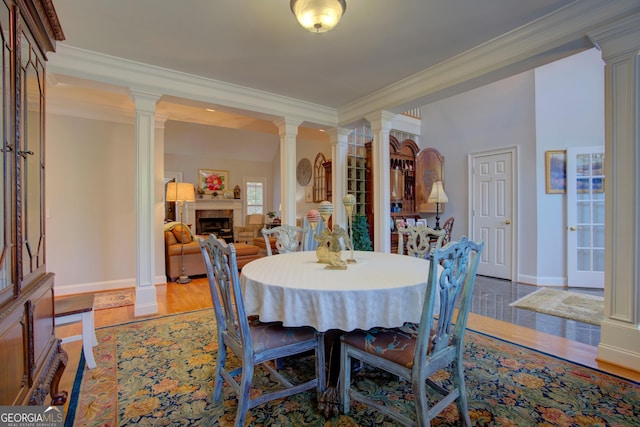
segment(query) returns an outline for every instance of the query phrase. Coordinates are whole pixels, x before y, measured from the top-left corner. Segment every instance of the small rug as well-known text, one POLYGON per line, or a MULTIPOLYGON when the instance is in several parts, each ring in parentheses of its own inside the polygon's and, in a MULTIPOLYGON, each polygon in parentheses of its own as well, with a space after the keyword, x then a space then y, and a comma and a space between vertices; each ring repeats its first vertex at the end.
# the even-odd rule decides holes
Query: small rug
POLYGON ((604 318, 604 301, 603 297, 573 292, 548 288, 542 288, 510 304, 510 306, 542 313, 599 326, 604 318))
MULTIPOLYGON (((97 329, 99 346, 94 349, 98 367, 87 371, 81 359, 64 426, 232 426, 237 406, 235 395, 228 385, 224 386, 222 403, 212 403, 213 372, 217 356, 216 325, 212 308, 97 329)), ((640 384, 579 365, 469 330, 465 337, 464 362, 468 401, 472 424, 478 426, 636 426, 640 415, 640 384)), ((318 412, 315 390, 266 403, 250 410, 247 417, 247 426, 316 426, 320 427, 397 426, 389 418, 358 403, 354 403, 349 414, 326 419, 318 412)), ((394 377, 367 367, 352 377, 364 390, 407 414, 412 412, 414 398, 410 386, 394 377)), ((301 377, 314 373, 313 357, 284 360, 283 374, 301 377)), ((456 405, 450 405, 430 424, 434 426, 460 426, 456 405)), ((255 371, 253 397, 261 394, 258 388, 272 389, 278 385, 260 367, 255 371)), ((450 373, 443 371, 433 379, 443 383, 451 381, 450 373)), ((239 366, 237 358, 230 357, 227 363, 230 368, 239 366)))
POLYGON ((130 288, 115 291, 95 293, 94 310, 98 310, 133 305, 135 302, 135 289, 130 288))

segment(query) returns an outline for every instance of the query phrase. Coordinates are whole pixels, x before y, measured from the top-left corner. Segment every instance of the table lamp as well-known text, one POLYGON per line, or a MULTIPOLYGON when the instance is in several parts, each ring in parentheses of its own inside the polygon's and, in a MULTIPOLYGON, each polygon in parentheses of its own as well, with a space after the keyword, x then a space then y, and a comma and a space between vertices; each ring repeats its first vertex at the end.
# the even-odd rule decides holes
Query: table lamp
MULTIPOLYGON (((179 207, 180 217, 180 221, 184 227, 185 226, 184 221, 184 202, 195 202, 195 191, 193 183, 171 182, 167 183, 166 201, 171 202, 175 202, 179 207)), ((176 283, 183 284, 190 283, 191 279, 186 275, 184 263, 184 239, 181 237, 181 254, 180 259, 181 271, 181 275, 176 279, 176 283)))
POLYGON ((427 202, 436 204, 436 221, 435 230, 440 230, 439 217, 439 203, 448 203, 448 197, 444 191, 442 181, 434 182, 429 196, 427 202))

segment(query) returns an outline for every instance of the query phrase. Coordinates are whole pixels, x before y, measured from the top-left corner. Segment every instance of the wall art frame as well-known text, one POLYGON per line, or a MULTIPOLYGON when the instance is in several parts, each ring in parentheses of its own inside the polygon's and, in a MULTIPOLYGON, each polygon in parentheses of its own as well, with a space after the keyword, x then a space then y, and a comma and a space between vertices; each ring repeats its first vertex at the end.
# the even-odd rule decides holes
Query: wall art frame
POLYGON ((566 150, 549 150, 545 152, 545 161, 546 193, 551 194, 561 194, 566 193, 566 150))
POLYGON ((313 185, 309 185, 305 187, 305 202, 307 203, 311 203, 314 201, 313 198, 313 185))
POLYGON ((229 191, 229 172, 224 170, 206 169, 198 169, 198 189, 204 191, 205 194, 211 194, 215 193, 222 194, 226 191, 229 191))

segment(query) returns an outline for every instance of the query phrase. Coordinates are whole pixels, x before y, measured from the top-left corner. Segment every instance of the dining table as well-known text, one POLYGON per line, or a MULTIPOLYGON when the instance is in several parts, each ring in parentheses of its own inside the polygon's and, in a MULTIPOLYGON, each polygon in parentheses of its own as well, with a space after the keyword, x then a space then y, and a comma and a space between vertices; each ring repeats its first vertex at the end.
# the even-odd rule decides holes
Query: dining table
MULTIPOLYGON (((329 364, 328 387, 334 389, 339 375, 339 335, 357 329, 366 330, 376 327, 390 328, 403 326, 407 322, 420 322, 429 273, 430 261, 422 258, 383 252, 354 251, 355 263, 348 263, 346 269, 332 269, 326 264, 318 262, 315 251, 301 251, 274 255, 253 260, 243 267, 240 278, 242 294, 247 315, 257 315, 262 322, 279 322, 288 327, 310 326, 325 334, 329 364)), ((350 258, 350 252, 344 250, 342 258, 350 258)), ((436 313, 439 305, 436 299, 436 313)))

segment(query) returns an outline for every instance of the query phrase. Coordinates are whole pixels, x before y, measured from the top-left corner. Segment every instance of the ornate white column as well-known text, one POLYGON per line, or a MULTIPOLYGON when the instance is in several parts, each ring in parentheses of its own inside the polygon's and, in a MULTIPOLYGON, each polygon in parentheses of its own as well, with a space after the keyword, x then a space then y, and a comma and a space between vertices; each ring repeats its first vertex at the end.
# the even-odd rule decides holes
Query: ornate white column
POLYGON ((303 121, 291 119, 285 117, 274 122, 279 129, 280 143, 281 190, 282 218, 282 223, 294 226, 296 225, 296 180, 295 176, 296 168, 296 149, 298 128, 303 121))
POLYGON ((598 349, 598 359, 637 370, 640 369, 640 12, 589 33, 589 38, 601 49, 605 62, 605 172, 606 217, 605 236, 605 318, 601 326, 601 339, 598 349))
POLYGON ((333 224, 338 224, 346 229, 347 225, 346 211, 343 204, 343 199, 346 194, 347 159, 348 141, 348 136, 351 129, 341 128, 331 128, 326 131, 332 145, 332 199, 334 207, 333 224))
POLYGON ((372 146, 373 168, 373 191, 375 195, 373 208, 374 216, 374 250, 382 252, 390 252, 391 247, 390 228, 391 214, 390 216, 390 182, 389 171, 390 167, 389 136, 392 122, 397 114, 381 110, 365 117, 371 125, 373 140, 372 146))
POLYGON ((155 112, 156 104, 161 95, 132 89, 131 95, 136 107, 135 129, 136 159, 135 171, 136 199, 136 248, 137 260, 135 316, 143 316, 158 313, 155 286, 155 193, 154 148, 155 112))

